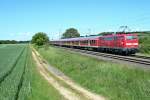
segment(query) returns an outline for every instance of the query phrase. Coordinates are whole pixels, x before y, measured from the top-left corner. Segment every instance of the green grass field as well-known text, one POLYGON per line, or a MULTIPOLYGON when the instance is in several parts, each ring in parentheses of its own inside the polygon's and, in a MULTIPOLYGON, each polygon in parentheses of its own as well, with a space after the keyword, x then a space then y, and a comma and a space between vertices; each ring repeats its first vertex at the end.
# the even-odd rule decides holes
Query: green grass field
POLYGON ((101 61, 90 57, 84 56, 79 55, 79 54, 67 52, 67 51, 56 48, 50 47, 48 50, 41 48, 38 49, 39 53, 52 65, 55 66, 66 74, 79 84, 84 87, 94 92, 102 95, 109 99, 114 100, 146 100, 150 99, 150 71, 145 71, 141 69, 137 69, 126 65, 117 64, 105 61, 101 61))
POLYGON ((37 70, 36 66, 32 58, 31 50, 28 45, 0 45, 0 100, 62 100, 63 98, 52 86, 48 84, 48 83, 40 74, 37 70))
POLYGON ((139 34, 138 32, 139 39, 139 43, 140 43, 139 47, 140 53, 143 53, 149 55, 150 53, 150 32, 140 32, 139 34))

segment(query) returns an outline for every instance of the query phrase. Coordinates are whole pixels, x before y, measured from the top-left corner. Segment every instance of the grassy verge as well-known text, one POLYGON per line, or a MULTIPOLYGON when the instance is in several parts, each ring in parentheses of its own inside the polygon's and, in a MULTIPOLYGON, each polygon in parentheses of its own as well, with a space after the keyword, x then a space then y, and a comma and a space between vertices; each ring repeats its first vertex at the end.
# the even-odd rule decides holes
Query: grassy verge
POLYGON ((84 87, 91 90, 92 91, 107 97, 110 99, 115 100, 119 100, 148 99, 150 98, 150 72, 139 69, 135 69, 132 67, 130 68, 124 65, 112 63, 104 61, 101 61, 90 57, 84 56, 74 53, 70 53, 64 50, 59 49, 51 47, 47 50, 43 48, 39 48, 38 50, 41 55, 52 65, 63 71, 65 74, 69 76, 75 81, 84 87))
POLYGON ((65 82, 61 80, 57 77, 50 73, 48 69, 45 68, 45 69, 50 76, 52 76, 56 81, 57 79, 57 81, 60 85, 64 87, 70 91, 76 94, 76 96, 77 96, 82 100, 87 100, 87 98, 83 96, 83 94, 77 90, 76 90, 69 85, 65 83, 65 82))
POLYGON ((148 55, 150 55, 150 33, 148 32, 143 33, 145 32, 141 33, 138 33, 139 37, 139 41, 140 45, 139 44, 140 49, 139 47, 140 53, 142 53, 148 55))
MULTIPOLYGON (((31 55, 32 55, 31 53, 31 49, 30 52, 30 53, 28 57, 29 57, 27 62, 28 64, 27 68, 26 69, 25 79, 23 80, 25 80, 24 84, 29 82, 30 83, 23 87, 25 88, 21 90, 23 91, 25 91, 29 92, 29 93, 26 99, 25 97, 25 100, 64 100, 63 96, 60 95, 58 91, 47 82, 40 74, 37 69, 33 59, 31 55)), ((20 96, 20 100, 24 100, 21 98, 20 96)), ((19 94, 22 95, 26 95, 24 94, 19 94)), ((23 92, 25 93, 27 92, 23 92)))

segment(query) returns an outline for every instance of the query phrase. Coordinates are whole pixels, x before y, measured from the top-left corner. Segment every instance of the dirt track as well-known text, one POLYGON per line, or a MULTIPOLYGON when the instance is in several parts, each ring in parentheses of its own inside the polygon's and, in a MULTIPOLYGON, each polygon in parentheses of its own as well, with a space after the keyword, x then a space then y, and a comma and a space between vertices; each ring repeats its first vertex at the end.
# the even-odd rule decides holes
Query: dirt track
POLYGON ((32 53, 34 59, 37 65, 38 69, 40 73, 52 86, 58 90, 60 94, 64 96, 67 100, 105 100, 104 97, 98 95, 88 91, 88 90, 85 89, 73 82, 69 77, 65 76, 62 72, 55 68, 49 65, 46 61, 42 59, 38 52, 34 49, 32 53), (64 84, 68 86, 67 88, 66 86, 62 85, 64 84), (63 81, 63 84, 62 83, 63 81))

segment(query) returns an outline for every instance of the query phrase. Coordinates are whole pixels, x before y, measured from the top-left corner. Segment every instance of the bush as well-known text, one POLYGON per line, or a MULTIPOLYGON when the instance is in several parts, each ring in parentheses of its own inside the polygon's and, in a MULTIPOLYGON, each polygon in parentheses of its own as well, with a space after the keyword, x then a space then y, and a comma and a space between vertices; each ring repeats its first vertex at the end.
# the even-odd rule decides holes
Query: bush
POLYGON ((150 37, 148 36, 146 37, 142 37, 139 39, 140 45, 140 52, 143 53, 150 53, 150 37))
POLYGON ((32 42, 31 40, 32 43, 37 45, 40 46, 41 46, 49 42, 49 38, 46 33, 40 32, 36 33, 32 38, 32 42))

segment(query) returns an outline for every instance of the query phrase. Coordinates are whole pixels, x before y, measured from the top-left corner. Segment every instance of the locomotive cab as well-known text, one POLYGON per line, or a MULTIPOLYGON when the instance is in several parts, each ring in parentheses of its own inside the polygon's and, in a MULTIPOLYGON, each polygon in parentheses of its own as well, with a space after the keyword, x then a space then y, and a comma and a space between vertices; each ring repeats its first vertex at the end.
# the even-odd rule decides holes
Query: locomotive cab
POLYGON ((139 46, 138 42, 138 38, 137 34, 126 34, 125 36, 124 49, 125 53, 130 54, 135 54, 138 50, 138 44, 139 46))

